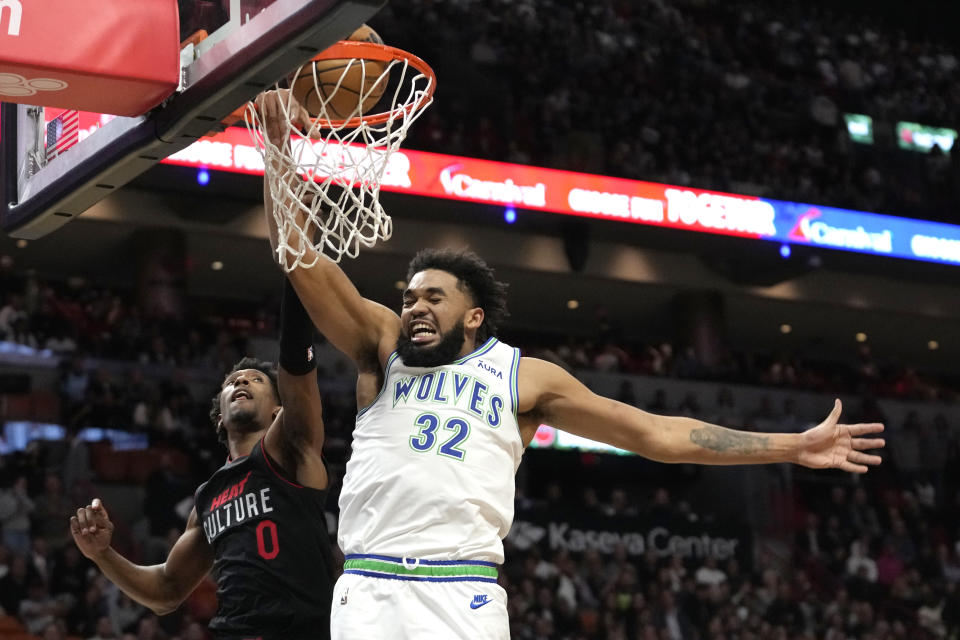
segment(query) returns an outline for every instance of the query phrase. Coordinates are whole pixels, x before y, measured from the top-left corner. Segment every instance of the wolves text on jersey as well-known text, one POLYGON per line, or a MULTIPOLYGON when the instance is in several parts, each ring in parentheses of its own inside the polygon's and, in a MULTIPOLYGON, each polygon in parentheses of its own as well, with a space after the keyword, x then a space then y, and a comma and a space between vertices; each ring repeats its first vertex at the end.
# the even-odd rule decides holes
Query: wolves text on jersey
POLYGON ((401 403, 406 404, 412 397, 417 401, 456 406, 467 411, 484 420, 490 427, 499 427, 504 406, 504 399, 498 394, 488 394, 489 388, 487 384, 466 373, 439 371, 397 379, 394 385, 393 407, 401 403))

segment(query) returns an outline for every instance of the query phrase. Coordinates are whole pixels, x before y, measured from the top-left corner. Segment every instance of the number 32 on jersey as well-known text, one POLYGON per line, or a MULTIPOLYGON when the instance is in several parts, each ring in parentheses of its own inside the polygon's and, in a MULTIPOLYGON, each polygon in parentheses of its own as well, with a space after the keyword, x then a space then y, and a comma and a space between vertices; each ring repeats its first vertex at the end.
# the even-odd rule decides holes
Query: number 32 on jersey
POLYGON ((414 423, 418 428, 417 433, 409 438, 410 445, 413 450, 423 453, 431 452, 440 440, 441 441, 436 453, 460 461, 464 459, 466 452, 460 446, 470 435, 470 424, 462 418, 456 417, 447 419, 442 425, 439 417, 433 413, 426 412, 419 415, 414 423))

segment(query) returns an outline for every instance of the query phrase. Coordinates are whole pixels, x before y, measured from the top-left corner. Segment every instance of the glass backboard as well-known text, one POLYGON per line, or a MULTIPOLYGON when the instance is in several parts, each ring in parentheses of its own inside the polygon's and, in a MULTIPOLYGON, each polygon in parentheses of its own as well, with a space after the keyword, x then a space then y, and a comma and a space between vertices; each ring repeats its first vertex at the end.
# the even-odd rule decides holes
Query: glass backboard
POLYGON ((5 232, 17 238, 34 239, 50 233, 165 158, 221 126, 221 122, 243 104, 329 45, 346 37, 378 11, 387 0, 178 0, 181 41, 186 41, 202 29, 207 37, 186 46, 181 54, 182 75, 181 88, 161 105, 139 117, 99 117, 96 127, 83 131, 77 143, 56 155, 46 153, 48 121, 42 108, 3 103, 0 115, 0 224, 5 232))

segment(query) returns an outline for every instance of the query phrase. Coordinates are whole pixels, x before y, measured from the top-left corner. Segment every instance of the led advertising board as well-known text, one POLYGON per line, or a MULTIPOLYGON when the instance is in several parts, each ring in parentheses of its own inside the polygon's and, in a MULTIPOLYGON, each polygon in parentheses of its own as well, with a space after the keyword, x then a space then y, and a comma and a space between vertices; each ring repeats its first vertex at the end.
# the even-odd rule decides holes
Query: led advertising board
MULTIPOLYGON (((960 226, 857 211, 618 178, 419 151, 401 149, 391 156, 383 178, 382 190, 459 201, 476 202, 537 211, 718 235, 740 237, 873 255, 960 265, 960 226)), ((162 161, 166 164, 259 175, 263 174, 263 161, 245 129, 234 127, 203 139, 162 161)), ((81 113, 80 139, 102 125, 104 115, 81 113)), ((327 148, 324 153, 350 152, 346 149, 327 148)))

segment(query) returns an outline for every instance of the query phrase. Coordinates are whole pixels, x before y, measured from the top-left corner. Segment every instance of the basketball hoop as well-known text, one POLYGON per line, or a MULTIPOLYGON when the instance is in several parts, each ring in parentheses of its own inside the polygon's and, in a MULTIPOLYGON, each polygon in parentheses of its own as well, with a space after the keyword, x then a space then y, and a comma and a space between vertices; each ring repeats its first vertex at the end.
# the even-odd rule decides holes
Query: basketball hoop
MULTIPOLYGON (((392 222, 378 201, 382 182, 391 182, 391 158, 405 138, 409 127, 431 103, 437 80, 431 68, 417 56, 393 47, 368 42, 340 41, 318 55, 290 76, 300 83, 312 73, 312 125, 303 132, 290 119, 296 112, 292 90, 281 106, 286 130, 279 147, 266 137, 264 123, 252 102, 246 107, 245 120, 252 137, 265 162, 266 184, 274 203, 273 215, 280 232, 276 258, 288 273, 299 266, 310 268, 322 254, 338 263, 343 256, 356 257, 361 246, 370 247, 392 235, 392 222), (364 113, 364 106, 372 106, 381 92, 385 106, 373 113, 364 113), (317 63, 321 61, 343 63, 329 66, 321 79, 317 63), (345 111, 343 104, 357 105, 345 111), (349 85, 357 80, 361 80, 353 89, 349 85)), ((397 173, 405 177, 407 166, 397 173)))

